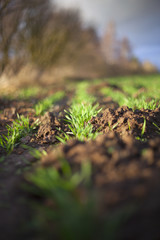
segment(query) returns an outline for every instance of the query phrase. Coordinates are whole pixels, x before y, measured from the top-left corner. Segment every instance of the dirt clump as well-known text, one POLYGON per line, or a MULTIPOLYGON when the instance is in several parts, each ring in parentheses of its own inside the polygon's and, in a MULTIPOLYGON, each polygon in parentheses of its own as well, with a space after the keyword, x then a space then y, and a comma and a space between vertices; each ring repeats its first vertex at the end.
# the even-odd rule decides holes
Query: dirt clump
POLYGON ((47 165, 60 166, 59 161, 59 155, 65 159, 71 164, 72 168, 76 170, 81 163, 85 161, 91 162, 93 169, 93 173, 92 178, 94 183, 97 188, 104 189, 108 196, 106 200, 107 204, 112 204, 113 200, 110 196, 111 191, 116 197, 117 201, 126 199, 132 197, 137 197, 142 195, 146 192, 148 187, 147 183, 153 176, 156 173, 160 166, 160 152, 158 147, 160 143, 160 138, 153 142, 151 139, 147 144, 134 141, 130 136, 126 136, 123 140, 114 132, 107 134, 99 136, 95 141, 82 142, 75 140, 70 141, 68 144, 60 146, 58 149, 52 152, 46 157, 42 159, 42 163, 46 166, 47 165))
POLYGON ((100 136, 95 140, 83 142, 73 139, 65 145, 58 146, 41 160, 43 167, 56 167, 61 173, 61 163, 58 159, 66 159, 69 163, 73 171, 80 169, 81 163, 87 161, 91 163, 92 169, 91 179, 93 188, 97 192, 102 213, 104 216, 109 213, 131 206, 132 206, 134 210, 126 224, 121 228, 120 233, 117 239, 140 239, 147 240, 160 238, 152 238, 154 231, 156 236, 160 236, 160 231, 157 223, 160 223, 160 188, 156 186, 160 179, 160 151, 159 147, 160 143, 160 138, 156 138, 155 140, 150 139, 147 143, 135 141, 131 136, 126 136, 122 139, 118 133, 110 132, 100 136), (148 235, 146 233, 146 229, 149 225, 148 235))
POLYGON ((46 112, 45 115, 40 118, 40 122, 41 122, 39 127, 38 132, 36 137, 38 142, 42 144, 43 143, 53 143, 58 142, 57 138, 55 137, 59 135, 60 131, 64 131, 64 132, 68 131, 67 123, 66 125, 64 122, 64 118, 62 117, 59 118, 55 116, 53 112, 46 112))
POLYGON ((18 101, 14 100, 13 101, 9 100, 1 100, 0 98, 0 108, 1 112, 0 115, 0 119, 4 118, 13 120, 17 118, 17 115, 24 115, 26 117, 34 116, 35 115, 35 111, 33 107, 33 102, 22 101, 18 101))
POLYGON ((116 109, 116 110, 109 108, 105 109, 103 113, 100 116, 92 118, 91 122, 93 126, 94 131, 100 130, 104 133, 107 133, 111 131, 114 131, 118 133, 123 137, 126 135, 131 135, 135 137, 141 137, 148 139, 158 137, 160 136, 160 132, 158 128, 160 127, 160 108, 158 108, 154 110, 136 110, 134 111, 126 106, 123 106, 116 109), (144 122, 146 119, 146 125, 143 133, 144 122))

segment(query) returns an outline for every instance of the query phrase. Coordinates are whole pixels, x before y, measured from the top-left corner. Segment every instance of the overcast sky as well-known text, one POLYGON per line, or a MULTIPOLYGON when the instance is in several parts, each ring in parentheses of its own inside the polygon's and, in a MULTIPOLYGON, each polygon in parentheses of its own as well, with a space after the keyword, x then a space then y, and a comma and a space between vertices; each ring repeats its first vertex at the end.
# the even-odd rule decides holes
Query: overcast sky
POLYGON ((129 38, 132 44, 135 54, 142 60, 147 59, 151 61, 156 64, 160 69, 160 0, 53 0, 59 5, 68 8, 73 7, 81 9, 81 14, 85 22, 94 24, 98 32, 98 33, 102 34, 106 26, 109 21, 114 20, 116 24, 119 37, 125 36, 129 38))

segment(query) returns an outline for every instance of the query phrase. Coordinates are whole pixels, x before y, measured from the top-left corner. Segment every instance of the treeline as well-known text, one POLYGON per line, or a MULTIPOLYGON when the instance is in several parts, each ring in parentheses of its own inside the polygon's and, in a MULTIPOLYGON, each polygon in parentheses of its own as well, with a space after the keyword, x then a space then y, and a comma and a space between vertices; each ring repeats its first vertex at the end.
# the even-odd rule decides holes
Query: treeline
MULTIPOLYGON (((23 65, 29 62, 42 69, 46 69, 59 64, 72 64, 74 68, 77 66, 93 68, 97 65, 97 56, 99 55, 98 40, 94 29, 90 28, 83 29, 81 19, 78 12, 73 10, 58 10, 56 6, 51 6, 50 0, 29 0, 25 1, 19 0, 0 0, 0 72, 2 73, 7 67, 12 65, 14 71, 18 71, 23 65), (84 61, 89 63, 85 65, 84 61)), ((100 64, 101 66, 101 59, 100 64)))
POLYGON ((116 25, 114 22, 110 22, 107 26, 106 30, 103 35, 101 39, 100 44, 102 52, 104 58, 108 69, 108 73, 117 75, 126 74, 153 73, 157 71, 156 67, 151 63, 149 61, 142 63, 134 56, 134 52, 131 44, 128 38, 124 37, 121 39, 118 38, 117 33, 116 25))
MULTIPOLYGON (((58 66, 61 67, 65 65, 73 66, 72 67, 77 76, 84 77, 90 75, 91 77, 104 76, 108 74, 110 70, 114 72, 112 68, 114 68, 116 63, 120 67, 117 62, 113 62, 113 57, 110 53, 113 46, 111 44, 113 36, 111 29, 109 34, 100 39, 98 37, 93 27, 84 28, 79 13, 73 10, 69 10, 59 9, 48 0, 29 0, 25 1, 19 0, 0 0, 0 74, 11 69, 14 74, 20 71, 21 68, 29 63, 31 64, 41 71, 44 71, 58 66)), ((117 61, 121 58, 121 63, 130 61, 128 58, 128 51, 126 54, 126 45, 129 50, 129 44, 125 40, 121 43, 124 47, 120 58, 115 60, 117 61)))

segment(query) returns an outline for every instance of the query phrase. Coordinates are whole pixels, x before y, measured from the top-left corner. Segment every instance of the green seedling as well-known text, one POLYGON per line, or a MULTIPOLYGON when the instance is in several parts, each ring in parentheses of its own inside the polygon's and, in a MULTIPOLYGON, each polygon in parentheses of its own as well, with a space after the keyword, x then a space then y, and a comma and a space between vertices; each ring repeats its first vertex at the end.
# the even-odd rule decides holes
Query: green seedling
MULTIPOLYGON (((80 140, 84 140, 86 138, 94 138, 96 134, 92 132, 92 126, 90 122, 89 121, 91 120, 92 116, 96 116, 100 110, 96 110, 96 108, 99 106, 97 105, 93 107, 90 105, 79 104, 77 105, 73 105, 71 109, 67 112, 66 116, 66 120, 68 124, 68 126, 71 131, 71 132, 67 133, 74 136, 80 140)), ((68 136, 65 136, 66 140, 68 140, 67 137, 68 136)))
POLYGON ((133 85, 128 86, 127 82, 126 84, 122 85, 122 87, 121 87, 123 91, 127 94, 129 94, 127 95, 133 97, 135 93, 136 94, 138 90, 139 89, 135 86, 131 86, 133 85))
POLYGON ((152 124, 158 129, 157 133, 160 134, 160 127, 158 127, 158 125, 154 123, 152 124))
POLYGON ((77 88, 74 99, 73 98, 72 104, 80 104, 82 103, 87 104, 91 104, 91 105, 95 103, 96 99, 95 97, 88 94, 87 92, 88 86, 89 88, 89 83, 85 82, 83 83, 81 83, 77 85, 77 88))
POLYGON ((87 92, 87 90, 88 84, 84 83, 82 83, 78 85, 77 90, 70 109, 67 112, 65 109, 66 117, 65 115, 65 120, 68 124, 68 128, 70 129, 70 132, 64 133, 60 132, 60 136, 57 136, 57 139, 63 143, 70 139, 71 135, 82 141, 85 139, 94 139, 98 134, 98 132, 93 133, 93 128, 91 123, 90 122, 91 118, 97 116, 97 114, 103 109, 98 109, 98 104, 94 105, 95 99, 94 97, 90 96, 87 92))
POLYGON ((69 111, 65 111, 66 113, 66 120, 68 124, 68 126, 71 131, 69 134, 71 134, 80 140, 84 140, 86 138, 91 139, 89 138, 94 138, 97 134, 92 132, 92 128, 93 128, 90 122, 91 118, 96 116, 101 110, 100 108, 98 111, 98 104, 97 104, 93 106, 91 104, 87 104, 84 103, 80 104, 73 104, 69 111))
POLYGON ((141 97, 136 99, 137 98, 128 98, 126 104, 129 108, 136 109, 148 109, 152 110, 156 109, 157 105, 157 101, 153 99, 151 101, 147 102, 147 98, 144 96, 141 97))
POLYGON ((46 156, 47 154, 47 152, 46 151, 42 149, 43 150, 39 150, 35 148, 33 148, 24 144, 21 144, 21 146, 25 149, 29 150, 29 152, 32 156, 38 160, 42 158, 42 156, 46 156))
POLYGON ((56 129, 58 130, 60 134, 61 135, 55 137, 61 142, 61 143, 66 144, 67 141, 70 140, 70 135, 74 135, 73 134, 72 132, 66 132, 66 133, 60 129, 58 128, 56 129))
POLYGON ((144 117, 144 122, 142 127, 141 136, 142 138, 144 134, 146 129, 146 119, 144 117))
POLYGON ((34 226, 34 231, 36 225, 38 232, 41 228, 41 238, 48 239, 52 239, 56 235, 58 239, 65 240, 79 240, 83 239, 86 240, 95 239, 95 235, 100 239, 116 239, 116 233, 135 211, 135 207, 128 205, 124 208, 106 216, 101 217, 101 211, 99 211, 99 200, 98 202, 96 191, 93 191, 90 184, 92 171, 90 163, 87 160, 82 163, 79 171, 73 172, 71 167, 66 160, 61 160, 61 167, 59 171, 53 167, 45 168, 39 168, 33 173, 25 175, 26 177, 32 184, 28 189, 38 196, 44 199, 38 205, 37 201, 34 205, 34 218, 32 222, 34 226))
POLYGON ((21 99, 30 99, 31 97, 35 97, 36 96, 41 92, 42 92, 43 89, 41 89, 38 87, 33 87, 31 88, 32 87, 28 88, 22 89, 18 92, 18 98, 21 99))
POLYGON ((112 130, 111 124, 112 123, 108 122, 108 126, 110 131, 112 130))
POLYGON ((101 93, 105 95, 106 96, 110 96, 113 100, 119 104, 119 106, 125 105, 135 110, 136 109, 149 109, 153 110, 158 107, 160 106, 160 84, 159 77, 158 75, 156 76, 149 76, 141 77, 137 76, 133 77, 113 78, 106 81, 110 84, 110 87, 105 88, 101 89, 101 93), (114 86, 118 86, 120 90, 121 91, 115 91, 114 86), (137 98, 134 98, 135 94, 137 94, 137 98), (151 80, 152 82, 154 84, 151 84, 151 80), (143 90, 142 92, 139 90, 143 90))
POLYGON ((121 93, 123 92, 118 91, 117 90, 115 94, 115 91, 112 89, 114 88, 108 87, 107 88, 103 88, 101 91, 101 93, 105 95, 106 96, 108 96, 112 98, 113 100, 114 101, 118 103, 120 105, 118 106, 126 105, 126 99, 127 99, 125 95, 126 94, 121 93))
POLYGON ((112 130, 113 130, 117 127, 119 123, 118 122, 116 123, 112 126, 112 130))
POLYGON ((63 93, 65 92, 60 91, 62 92, 58 92, 53 95, 48 97, 41 101, 37 104, 36 104, 34 108, 36 113, 36 116, 44 114, 44 112, 50 108, 53 104, 63 98, 65 94, 63 93))
POLYGON ((144 89, 144 93, 142 94, 148 94, 149 92, 153 92, 156 90, 157 94, 159 92, 160 86, 159 75, 152 75, 148 76, 144 76, 146 77, 140 76, 123 77, 107 79, 107 81, 111 86, 114 85, 118 86, 121 89, 129 95, 135 94, 138 90, 143 88, 144 89), (151 83, 152 81, 152 85, 151 83))
POLYGON ((38 187, 43 189, 46 191, 56 192, 59 189, 66 191, 72 191, 76 189, 78 185, 79 185, 83 182, 84 183, 89 183, 89 181, 91 173, 91 167, 90 162, 86 161, 81 164, 81 168, 80 172, 73 173, 71 167, 67 161, 63 159, 64 160, 60 160, 61 164, 61 168, 62 176, 58 171, 58 170, 52 167, 48 168, 38 168, 35 173, 29 174, 27 175, 27 179, 33 183, 38 187))
POLYGON ((127 122, 128 124, 128 128, 130 132, 131 128, 129 121, 127 122))
POLYGON ((146 128, 146 119, 144 117, 144 121, 141 132, 141 136, 140 137, 136 137, 137 140, 146 141, 145 137, 144 139, 143 136, 144 135, 146 128))
POLYGON ((96 222, 94 217, 95 213, 94 200, 92 196, 87 196, 87 198, 83 200, 83 191, 81 195, 81 190, 80 186, 87 186, 90 181, 91 171, 91 166, 88 161, 84 161, 81 166, 79 171, 73 172, 69 163, 65 160, 61 160, 61 168, 60 172, 53 167, 47 168, 38 168, 35 172, 31 174, 27 174, 27 178, 36 188, 32 186, 28 189, 38 195, 49 200, 50 206, 44 203, 40 205, 36 204, 34 205, 37 211, 37 215, 36 215, 34 220, 38 229, 41 228, 45 237, 45 239, 49 239, 49 236, 53 236, 53 232, 57 234, 58 238, 64 240, 68 239, 72 240, 77 239, 92 239, 93 231, 96 222), (54 229, 49 227, 53 224, 55 227, 54 229), (46 224, 49 221, 51 225, 46 224), (47 235, 50 233, 52 235, 47 235))
POLYGON ((110 121, 109 123, 108 121, 108 126, 110 131, 114 130, 118 125, 119 123, 118 122, 116 123, 112 126, 111 125, 110 121))
POLYGON ((0 143, 1 147, 5 148, 8 153, 10 153, 13 149, 13 148, 19 144, 21 138, 26 136, 31 133, 36 129, 39 124, 39 120, 37 119, 32 126, 31 124, 30 126, 29 119, 30 118, 26 117, 17 115, 17 120, 13 121, 12 126, 8 125, 7 126, 8 133, 7 136, 0 136, 0 143))

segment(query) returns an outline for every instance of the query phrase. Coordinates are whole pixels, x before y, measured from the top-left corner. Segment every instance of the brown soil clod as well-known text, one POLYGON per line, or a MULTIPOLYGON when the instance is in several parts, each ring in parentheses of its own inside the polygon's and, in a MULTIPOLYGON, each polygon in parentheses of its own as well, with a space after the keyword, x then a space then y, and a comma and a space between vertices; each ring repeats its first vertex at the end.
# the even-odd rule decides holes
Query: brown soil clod
POLYGON ((115 133, 111 132, 104 135, 100 135, 96 140, 87 142, 82 142, 75 140, 70 141, 69 143, 63 146, 63 145, 56 151, 51 152, 49 155, 42 159, 42 163, 47 166, 57 164, 60 152, 66 160, 70 163, 73 168, 85 161, 90 161, 93 165, 93 178, 96 186, 102 188, 106 187, 109 184, 117 183, 119 187, 122 183, 122 189, 125 184, 128 185, 128 189, 125 189, 125 195, 131 193, 131 186, 132 184, 134 189, 138 185, 138 181, 140 184, 146 179, 151 178, 156 171, 157 166, 159 169, 159 164, 160 152, 158 148, 160 143, 160 139, 157 140, 154 146, 152 139, 147 145, 141 142, 141 144, 133 140, 130 136, 126 136, 123 140, 115 133))
POLYGON ((160 124, 160 107, 155 110, 136 110, 134 111, 126 106, 122 106, 124 107, 120 107, 116 110, 108 108, 103 112, 101 116, 96 117, 92 118, 91 122, 93 125, 94 132, 95 131, 99 129, 105 133, 107 133, 112 130, 118 133, 123 137, 126 135, 132 135, 135 137, 139 136, 140 137, 146 138, 148 139, 160 136, 158 129, 154 124, 156 124, 159 128, 160 124), (143 126, 144 122, 144 119, 146 119, 146 125, 145 130, 143 135, 142 133, 143 126))
POLYGON ((127 223, 126 226, 121 229, 121 234, 115 239, 141 239, 146 240, 154 239, 158 240, 158 237, 152 238, 151 234, 155 232, 156 236, 160 236, 160 231, 157 224, 160 220, 159 214, 160 210, 160 188, 158 187, 158 181, 160 181, 160 151, 159 147, 160 143, 160 138, 152 139, 147 142, 147 143, 135 141, 133 137, 127 135, 122 139, 118 133, 110 132, 106 134, 98 136, 96 140, 82 142, 73 139, 65 145, 62 145, 52 151, 45 157, 41 160, 44 167, 50 167, 52 166, 60 170, 61 166, 60 158, 67 160, 71 166, 73 171, 79 169, 82 162, 89 161, 92 166, 92 173, 91 177, 94 190, 96 190, 99 196, 101 204, 101 210, 105 216, 105 214, 130 205, 135 206, 135 210, 130 219, 127 223), (147 226, 150 226, 149 235, 145 235, 147 226), (147 222, 144 221, 147 217, 147 222))
POLYGON ((40 118, 40 121, 41 123, 38 130, 37 136, 37 140, 40 141, 42 142, 40 143, 53 143, 57 142, 56 136, 58 136, 61 130, 65 132, 68 130, 67 126, 64 122, 63 117, 62 117, 59 119, 55 116, 53 112, 47 112, 45 115, 40 118))

